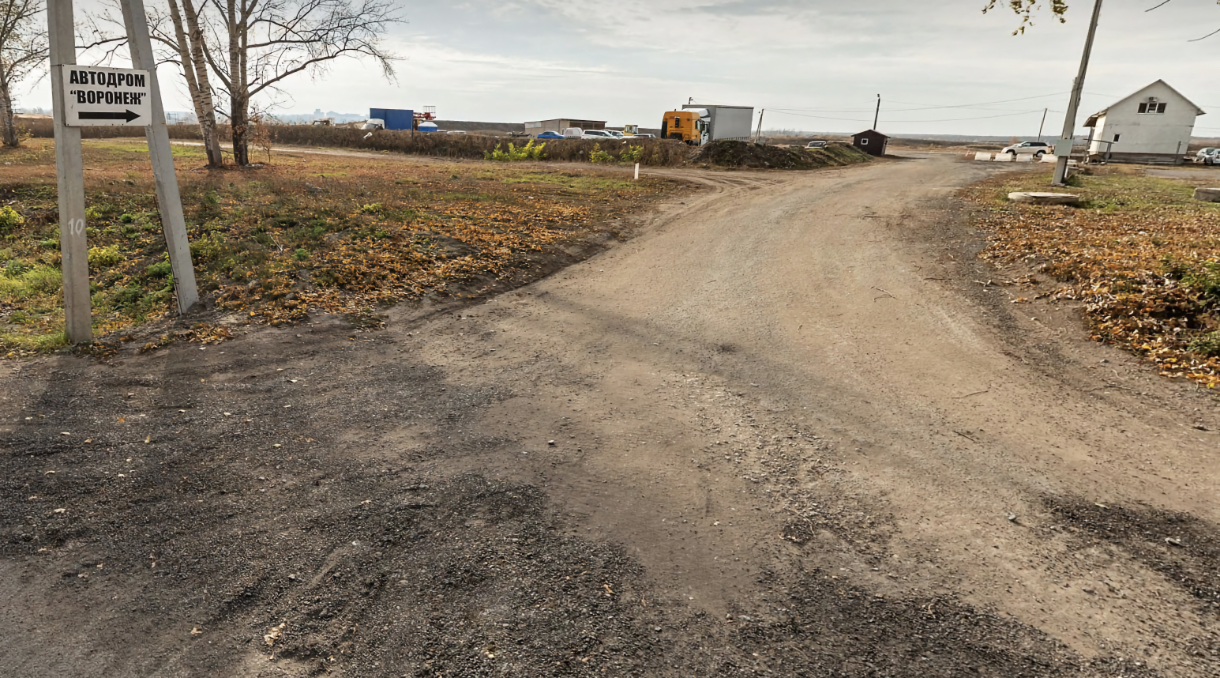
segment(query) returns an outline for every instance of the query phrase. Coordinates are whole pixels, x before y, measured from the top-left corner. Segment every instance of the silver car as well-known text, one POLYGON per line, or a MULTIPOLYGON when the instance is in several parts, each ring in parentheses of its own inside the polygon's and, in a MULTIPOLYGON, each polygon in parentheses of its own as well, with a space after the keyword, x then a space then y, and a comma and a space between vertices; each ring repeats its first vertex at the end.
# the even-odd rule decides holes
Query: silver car
POLYGON ((1045 154, 1054 152, 1053 146, 1049 145, 1048 143, 1037 141, 1032 142, 1026 141, 1006 147, 1001 152, 1013 156, 1029 154, 1034 156, 1039 159, 1045 154))
POLYGON ((1202 163, 1206 165, 1214 165, 1218 161, 1220 161, 1220 148, 1206 147, 1199 150, 1196 154, 1194 161, 1196 163, 1202 163))

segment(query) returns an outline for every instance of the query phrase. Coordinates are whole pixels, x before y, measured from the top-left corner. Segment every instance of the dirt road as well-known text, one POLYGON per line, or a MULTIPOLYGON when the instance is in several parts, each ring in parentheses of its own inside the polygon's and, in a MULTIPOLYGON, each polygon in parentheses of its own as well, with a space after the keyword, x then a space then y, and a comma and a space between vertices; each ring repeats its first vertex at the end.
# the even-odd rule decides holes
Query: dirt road
POLYGON ((819 173, 693 173, 706 190, 675 201, 638 228, 638 237, 527 287, 470 307, 392 309, 386 330, 360 334, 327 317, 205 349, 193 344, 107 366, 67 357, 1 368, 4 520, 0 566, 0 667, 7 675, 340 675, 1211 676, 1220 671, 1217 400, 1162 379, 1124 355, 1088 341, 1073 310, 1013 301, 999 282, 1014 275, 976 260, 983 238, 967 226, 954 190, 999 168, 928 156, 819 173))

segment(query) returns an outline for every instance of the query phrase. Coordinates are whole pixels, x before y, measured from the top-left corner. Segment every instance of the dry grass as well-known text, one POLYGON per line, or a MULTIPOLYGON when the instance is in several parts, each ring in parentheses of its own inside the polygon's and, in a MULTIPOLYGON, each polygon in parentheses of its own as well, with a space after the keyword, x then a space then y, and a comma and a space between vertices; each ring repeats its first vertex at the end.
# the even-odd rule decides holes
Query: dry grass
POLYGON ((1071 190, 1084 198, 1083 208, 1039 206, 1007 202, 1009 191, 1046 190, 1051 176, 1047 170, 998 177, 977 186, 967 194, 981 206, 981 224, 993 232, 993 242, 983 256, 1004 261, 1028 259, 1040 262, 1039 271, 1064 284, 1052 297, 1082 302, 1095 340, 1119 345, 1155 363, 1164 376, 1188 378, 1213 388, 1220 384, 1220 205, 1192 200, 1193 185, 1185 181, 1144 176, 1135 168, 1114 167, 1097 176, 1078 175, 1071 190))
MULTIPOLYGON (((176 146, 180 170, 180 183, 201 293, 222 308, 254 322, 281 323, 303 317, 310 308, 340 313, 368 313, 379 304, 424 297, 476 295, 486 288, 513 286, 538 276, 561 247, 608 229, 607 222, 676 187, 673 181, 649 177, 636 182, 596 170, 552 171, 544 164, 457 163, 275 154, 275 164, 258 169, 205 170, 201 148, 176 146)), ((98 335, 117 335, 166 316, 173 307, 173 290, 145 146, 121 140, 85 143, 88 222, 95 328, 98 335)), ((0 258, 0 347, 12 357, 62 346, 63 317, 53 147, 47 140, 34 139, 21 149, 1 151, 0 196, 24 222, 20 224, 0 213, 0 258)))

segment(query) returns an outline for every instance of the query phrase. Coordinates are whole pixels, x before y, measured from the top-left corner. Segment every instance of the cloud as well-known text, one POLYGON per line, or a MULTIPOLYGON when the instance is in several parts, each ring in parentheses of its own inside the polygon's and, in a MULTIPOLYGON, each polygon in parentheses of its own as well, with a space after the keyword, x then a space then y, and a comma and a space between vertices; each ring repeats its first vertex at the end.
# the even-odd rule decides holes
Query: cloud
MULTIPOLYGON (((1046 128, 1059 129, 1084 40, 1088 7, 1074 3, 1065 26, 1042 15, 1024 37, 1010 36, 1018 18, 1004 10, 982 15, 983 0, 914 3, 907 0, 631 0, 468 0, 403 6, 408 23, 386 35, 387 46, 402 55, 397 83, 389 84, 358 62, 338 62, 317 82, 305 77, 288 82, 292 111, 436 105, 443 118, 516 122, 564 115, 648 125, 658 124, 660 114, 694 99, 767 108, 766 124, 826 131, 856 131, 882 93, 882 129, 895 132, 1036 134, 1042 108, 1050 108, 1046 128), (901 109, 964 104, 977 106, 918 111, 901 109)), ((1219 41, 1185 42, 1220 24, 1220 9, 1210 3, 1182 1, 1149 13, 1125 3, 1109 3, 1103 12, 1081 117, 1160 77, 1209 110, 1220 98, 1220 72, 1205 67, 1219 41)), ((181 87, 166 87, 168 109, 190 107, 181 87)), ((48 106, 51 98, 45 84, 23 103, 48 106)))

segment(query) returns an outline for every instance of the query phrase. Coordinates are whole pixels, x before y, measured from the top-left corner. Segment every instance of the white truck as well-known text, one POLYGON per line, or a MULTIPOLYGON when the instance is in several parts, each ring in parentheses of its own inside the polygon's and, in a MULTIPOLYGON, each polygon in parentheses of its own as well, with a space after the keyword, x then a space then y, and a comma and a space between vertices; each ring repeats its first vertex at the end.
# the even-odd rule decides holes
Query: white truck
POLYGON ((752 135, 753 107, 741 106, 702 105, 684 105, 683 110, 699 111, 701 119, 706 123, 707 133, 705 143, 712 141, 728 139, 737 140, 748 140, 752 135))

